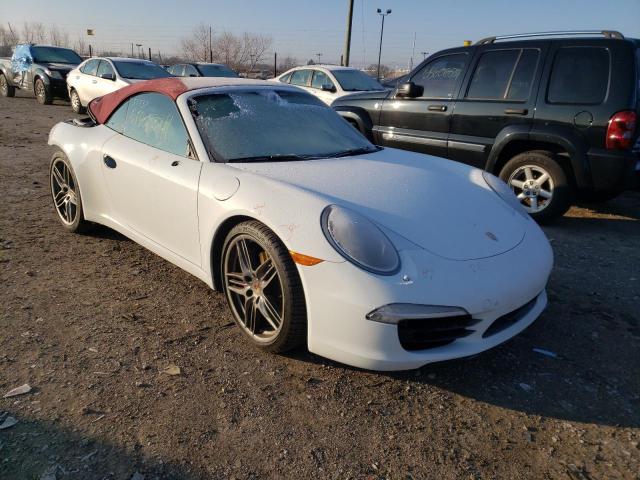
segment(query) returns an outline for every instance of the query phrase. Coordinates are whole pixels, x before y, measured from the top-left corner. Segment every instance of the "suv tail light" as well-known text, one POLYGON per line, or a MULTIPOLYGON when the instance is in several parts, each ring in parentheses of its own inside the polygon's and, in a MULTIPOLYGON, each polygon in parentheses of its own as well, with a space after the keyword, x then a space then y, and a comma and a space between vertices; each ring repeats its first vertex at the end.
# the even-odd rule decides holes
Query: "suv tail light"
POLYGON ((609 121, 606 136, 606 148, 613 150, 622 150, 632 148, 636 126, 637 116, 634 111, 621 111, 613 115, 609 121))

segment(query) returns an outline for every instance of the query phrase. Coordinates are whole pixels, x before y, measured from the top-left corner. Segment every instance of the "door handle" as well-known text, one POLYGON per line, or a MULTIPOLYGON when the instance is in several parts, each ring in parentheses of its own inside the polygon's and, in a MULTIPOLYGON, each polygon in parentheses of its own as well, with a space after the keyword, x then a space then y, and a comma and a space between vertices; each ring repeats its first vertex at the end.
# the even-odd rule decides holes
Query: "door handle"
POLYGON ((443 112, 447 111, 447 106, 445 105, 429 105, 428 108, 429 111, 438 111, 443 112))
POLYGON ((528 113, 528 109, 505 109, 504 112, 505 114, 510 115, 527 115, 528 113))
POLYGON ((115 169, 117 165, 116 161, 111 157, 110 156, 105 154, 104 156, 103 154, 103 161, 104 163, 108 168, 115 169))
POLYGON ((180 163, 180 162, 176 160, 172 162, 171 165, 172 166, 174 167, 179 165, 180 163))

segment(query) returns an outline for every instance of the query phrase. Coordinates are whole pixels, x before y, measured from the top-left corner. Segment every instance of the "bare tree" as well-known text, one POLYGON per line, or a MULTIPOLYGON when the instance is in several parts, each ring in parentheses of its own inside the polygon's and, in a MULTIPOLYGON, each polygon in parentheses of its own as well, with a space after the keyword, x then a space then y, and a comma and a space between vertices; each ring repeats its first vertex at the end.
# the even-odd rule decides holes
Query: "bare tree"
POLYGON ((79 35, 81 36, 78 36, 75 42, 73 47, 74 49, 79 55, 83 56, 87 53, 87 43, 84 37, 85 36, 79 35))
POLYGON ((300 62, 295 58, 290 56, 286 56, 281 60, 279 65, 278 67, 279 71, 286 71, 299 65, 300 65, 300 62))
POLYGON ((182 38, 181 42, 183 54, 185 58, 190 61, 200 61, 205 62, 209 60, 209 40, 210 28, 202 23, 194 28, 190 36, 182 38))
POLYGON ((21 41, 28 43, 45 43, 47 40, 47 33, 44 24, 37 22, 25 22, 21 34, 21 41))
POLYGON ((51 45, 63 47, 70 47, 70 41, 68 32, 61 30, 54 24, 49 27, 49 41, 51 45))
POLYGON ((249 70, 253 70, 257 64, 262 62, 264 55, 271 47, 273 41, 271 37, 263 35, 255 35, 244 33, 242 41, 246 54, 249 58, 250 62, 249 66, 249 70))
POLYGON ((7 56, 11 55, 12 50, 15 45, 19 42, 19 37, 9 22, 6 27, 4 25, 0 25, 0 56, 7 56))

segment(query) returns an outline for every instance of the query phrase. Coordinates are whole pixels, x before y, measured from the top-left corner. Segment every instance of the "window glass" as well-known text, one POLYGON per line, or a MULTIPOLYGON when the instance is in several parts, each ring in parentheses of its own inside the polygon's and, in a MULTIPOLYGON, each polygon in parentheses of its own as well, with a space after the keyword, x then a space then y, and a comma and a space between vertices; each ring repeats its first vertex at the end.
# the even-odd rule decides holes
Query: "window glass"
POLYGON ((128 111, 123 134, 131 138, 156 148, 178 155, 187 157, 188 151, 188 136, 176 106, 170 98, 158 93, 143 93, 128 100, 128 111))
POLYGON ((289 82, 291 76, 291 73, 288 73, 280 78, 280 82, 286 83, 290 83, 289 82))
POLYGON ((199 76, 198 72, 194 66, 187 63, 184 67, 184 72, 182 76, 188 77, 191 76, 199 76))
POLYGON ((308 86, 312 71, 308 69, 304 69, 302 70, 297 70, 293 72, 292 71, 290 83, 294 85, 303 86, 308 86))
POLYGON ((85 63, 84 65, 81 69, 82 73, 95 76, 99 65, 100 61, 99 59, 92 59, 85 63))
POLYGON ((523 49, 521 55, 514 73, 507 93, 506 98, 510 100, 518 100, 523 101, 529 98, 538 62, 539 55, 539 51, 535 49, 523 49))
POLYGON ((480 58, 470 83, 467 94, 467 98, 484 99, 503 99, 505 98, 510 78, 520 54, 520 50, 497 50, 484 53, 480 58))
POLYGON ((313 78, 311 86, 314 88, 321 89, 323 85, 329 85, 333 86, 333 82, 330 79, 324 72, 315 70, 313 76, 313 78))
POLYGON ((238 78, 239 76, 236 72, 223 65, 205 64, 199 64, 198 67, 199 70, 203 76, 212 77, 238 78))
POLYGON ((166 70, 171 74, 177 76, 182 76, 183 68, 183 66, 181 65, 174 65, 170 67, 166 70))
POLYGON ((108 61, 102 60, 98 68, 97 72, 97 76, 100 77, 104 74, 112 74, 115 78, 115 73, 112 68, 108 61))
POLYGON ((604 99, 607 91, 609 78, 609 53, 606 48, 598 47, 565 47, 558 50, 555 57, 548 89, 547 98, 550 103, 579 104, 600 104, 604 99))
POLYGON ((354 69, 335 69, 332 73, 344 91, 380 91, 385 89, 378 81, 362 71, 354 69))
POLYGON ((32 46, 31 51, 34 62, 39 63, 57 63, 78 64, 82 62, 82 58, 74 51, 70 49, 50 46, 32 46))
POLYGON ((163 78, 172 76, 169 72, 158 65, 154 63, 146 61, 122 61, 114 60, 115 67, 121 77, 129 79, 136 79, 145 80, 157 78, 163 78))
POLYGON ((234 161, 279 156, 323 157, 340 152, 357 149, 375 150, 368 140, 341 118, 338 114, 315 97, 304 92, 266 89, 258 89, 222 94, 208 94, 192 97, 191 104, 197 113, 195 120, 203 139, 218 160, 234 161))
POLYGON ((124 103, 113 112, 105 124, 106 126, 119 133, 123 133, 128 109, 129 101, 125 101, 124 103))
POLYGON ((464 69, 467 59, 467 54, 454 54, 438 58, 426 65, 411 78, 411 81, 418 85, 423 87, 424 91, 422 96, 428 98, 444 98, 449 99, 453 97, 455 88, 460 77, 464 69))

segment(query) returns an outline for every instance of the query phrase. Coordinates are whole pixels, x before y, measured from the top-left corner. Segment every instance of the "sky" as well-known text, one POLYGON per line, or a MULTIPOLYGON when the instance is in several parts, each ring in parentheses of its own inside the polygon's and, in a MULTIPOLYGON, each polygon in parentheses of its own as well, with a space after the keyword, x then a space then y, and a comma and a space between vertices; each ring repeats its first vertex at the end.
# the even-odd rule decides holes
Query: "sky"
MULTIPOLYGON (((0 0, 0 21, 19 27, 26 21, 53 24, 69 32, 72 42, 88 28, 95 29, 95 36, 87 39, 96 47, 131 54, 131 43, 141 43, 146 51, 150 46, 154 54, 159 50, 163 56, 180 53, 180 41, 198 23, 212 26, 214 33, 226 31, 238 34, 246 32, 268 35, 274 38, 269 58, 277 51, 279 58, 290 56, 302 61, 321 58, 323 63, 339 63, 344 44, 348 0, 101 0, 0 0)), ((392 67, 407 67, 413 54, 414 63, 422 59, 422 52, 433 52, 462 44, 464 40, 477 40, 490 35, 560 30, 605 29, 618 30, 626 36, 640 38, 640 0, 447 0, 355 0, 352 32, 351 65, 358 67, 376 63, 380 36, 380 17, 376 12, 376 8, 393 9, 385 21, 382 62, 392 67)))

